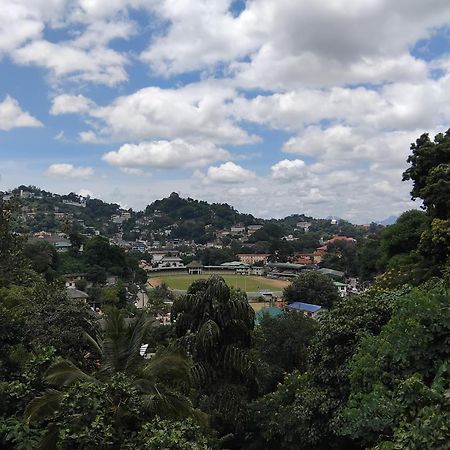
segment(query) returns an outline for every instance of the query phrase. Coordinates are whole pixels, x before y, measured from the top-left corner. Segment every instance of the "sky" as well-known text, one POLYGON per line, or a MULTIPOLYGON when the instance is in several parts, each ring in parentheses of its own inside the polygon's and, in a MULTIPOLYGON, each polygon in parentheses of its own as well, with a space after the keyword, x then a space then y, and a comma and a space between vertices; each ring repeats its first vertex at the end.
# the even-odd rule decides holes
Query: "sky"
POLYGON ((58 193, 75 192, 138 209, 173 192, 212 202, 227 202, 241 211, 267 218, 302 213, 316 217, 337 216, 359 224, 381 219, 421 205, 410 201, 410 184, 401 181, 411 144, 425 131, 432 137, 450 128, 450 2, 446 0, 227 0, 2 0, 0 11, 0 189, 6 190, 25 183, 58 193))

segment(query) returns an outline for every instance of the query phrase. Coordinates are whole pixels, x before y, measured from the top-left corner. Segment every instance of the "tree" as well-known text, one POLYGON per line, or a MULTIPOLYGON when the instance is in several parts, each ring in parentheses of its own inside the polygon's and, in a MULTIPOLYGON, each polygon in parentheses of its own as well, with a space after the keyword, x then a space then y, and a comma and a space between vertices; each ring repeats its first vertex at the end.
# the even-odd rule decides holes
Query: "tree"
POLYGON ((220 276, 212 276, 207 280, 198 280, 192 283, 185 295, 175 300, 172 309, 172 319, 176 324, 176 333, 180 343, 192 356, 194 362, 193 375, 196 380, 199 394, 197 402, 201 409, 212 415, 213 424, 223 433, 239 433, 248 398, 256 391, 254 368, 247 351, 251 343, 251 331, 254 326, 254 311, 248 303, 245 293, 231 290, 220 276))
POLYGON ((204 435, 200 427, 195 422, 190 419, 182 421, 164 420, 157 418, 148 423, 143 425, 136 438, 135 442, 130 442, 124 443, 124 449, 135 450, 135 449, 144 450, 208 450, 212 448, 211 439, 204 435))
POLYGON ((379 261, 381 257, 380 239, 374 237, 369 237, 369 238, 358 241, 358 248, 359 272, 358 274, 361 280, 364 281, 372 280, 379 272, 378 260, 379 261))
POLYGON ((413 200, 420 198, 424 200, 424 205, 432 216, 444 220, 449 218, 449 211, 450 173, 449 169, 450 159, 450 129, 444 134, 440 133, 436 135, 433 142, 430 139, 428 134, 422 134, 411 146, 412 153, 406 161, 411 165, 403 174, 403 180, 411 180, 413 183, 413 188, 411 192, 411 196, 413 200))
POLYGON ((401 298, 390 321, 384 326, 378 336, 368 336, 364 338, 358 351, 353 357, 350 367, 351 393, 344 414, 346 425, 343 430, 365 447, 379 445, 379 449, 398 449, 403 448, 418 449, 425 448, 442 449, 447 448, 450 437, 450 405, 445 393, 450 385, 449 345, 448 341, 450 318, 450 293, 441 288, 430 290, 415 290, 401 298))
POLYGON ((85 367, 90 367, 93 360, 87 357, 91 349, 83 337, 85 333, 95 333, 97 324, 92 312, 88 306, 77 300, 68 299, 65 291, 54 285, 46 285, 42 284, 34 287, 29 291, 22 294, 26 297, 22 301, 18 315, 25 324, 24 328, 25 336, 24 343, 30 348, 54 347, 59 355, 63 356, 85 367))
POLYGON ((253 334, 255 356, 265 363, 259 366, 258 375, 260 390, 265 393, 275 388, 276 384, 283 379, 283 374, 292 372, 294 369, 305 370, 308 356, 308 348, 317 328, 317 323, 316 321, 294 311, 288 311, 283 314, 275 317, 271 317, 267 315, 263 317, 253 334))
POLYGON ((47 431, 45 437, 47 448, 53 448, 58 445, 64 447, 65 439, 81 442, 86 438, 89 445, 84 448, 94 448, 96 443, 114 441, 114 430, 123 426, 134 431, 133 421, 142 416, 148 419, 156 416, 176 418, 197 417, 188 398, 180 392, 189 387, 190 371, 189 361, 179 352, 162 352, 147 360, 141 356, 140 350, 151 322, 143 314, 132 320, 126 321, 123 313, 116 309, 111 309, 105 319, 105 330, 103 335, 91 336, 85 335, 98 357, 100 366, 98 372, 93 375, 84 372, 68 360, 62 359, 53 364, 46 372, 44 379, 54 387, 31 401, 27 407, 25 416, 28 423, 45 426, 47 431))
POLYGON ((425 213, 417 210, 411 210, 405 212, 400 216, 395 224, 388 227, 381 233, 381 247, 384 259, 383 264, 385 267, 388 263, 390 258, 402 254, 409 254, 417 250, 422 234, 425 230, 429 222, 425 213))
POLYGON ((47 281, 53 281, 56 275, 56 271, 58 262, 58 255, 54 246, 45 241, 31 241, 26 244, 24 248, 24 256, 30 260, 32 269, 38 273, 43 275, 47 281))
POLYGON ((258 444, 247 448, 270 448, 276 450, 295 450, 300 448, 349 450, 355 448, 350 438, 340 435, 341 412, 350 393, 349 364, 362 338, 369 334, 377 335, 390 318, 393 305, 401 292, 392 292, 379 295, 371 294, 349 297, 338 302, 332 309, 321 316, 318 329, 311 343, 307 366, 304 373, 297 371, 287 375, 276 391, 253 402, 250 409, 249 440, 258 444))
POLYGON ((28 265, 22 251, 23 243, 23 238, 13 232, 14 222, 14 218, 17 208, 15 204, 7 203, 0 199, 0 287, 7 286, 14 284, 25 284, 29 278, 28 269, 28 265))
POLYGON ((289 303, 292 303, 298 301, 306 303, 318 304, 326 308, 331 308, 335 302, 339 300, 339 294, 337 289, 334 285, 332 279, 328 276, 315 271, 305 271, 296 277, 290 285, 284 289, 283 294, 284 299, 289 303))
POLYGON ((358 257, 357 248, 355 244, 341 241, 338 241, 328 246, 327 252, 324 256, 321 262, 321 266, 345 272, 349 276, 357 276, 359 264, 358 257))

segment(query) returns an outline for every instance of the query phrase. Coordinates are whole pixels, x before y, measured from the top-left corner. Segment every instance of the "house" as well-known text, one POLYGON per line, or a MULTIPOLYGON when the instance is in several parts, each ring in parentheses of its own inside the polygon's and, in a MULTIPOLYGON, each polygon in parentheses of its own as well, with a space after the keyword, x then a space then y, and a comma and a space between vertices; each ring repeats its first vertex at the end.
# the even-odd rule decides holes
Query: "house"
POLYGON ((296 230, 301 230, 305 232, 306 233, 308 232, 311 225, 311 223, 309 222, 303 221, 296 223, 296 230))
POLYGON ((246 229, 244 225, 242 224, 236 224, 232 226, 230 230, 232 234, 240 234, 245 233, 246 229))
POLYGON ((270 254, 258 254, 254 253, 256 254, 238 254, 239 261, 243 262, 244 263, 252 265, 256 263, 261 262, 265 265, 267 263, 270 256, 270 254))
POLYGON ((344 236, 340 236, 336 235, 331 238, 324 243, 324 247, 327 249, 329 245, 336 244, 334 243, 340 242, 344 242, 352 245, 356 245, 357 242, 356 239, 350 237, 344 236))
POLYGON ((203 270, 203 265, 201 262, 197 261, 192 261, 188 264, 187 265, 188 272, 191 276, 191 274, 201 274, 203 270))
POLYGON ((72 246, 71 242, 67 239, 56 234, 49 233, 45 232, 40 232, 35 234, 35 239, 43 240, 49 243, 55 247, 58 253, 64 253, 68 251, 72 246))
POLYGON ((155 250, 148 252, 151 254, 152 258, 152 263, 159 263, 168 253, 168 251, 155 250))
POLYGON ((72 300, 79 300, 85 302, 83 303, 87 303, 89 296, 88 294, 82 291, 72 287, 70 288, 66 288, 67 297, 72 300))
POLYGON ((78 281, 80 281, 84 280, 87 274, 85 273, 70 273, 72 274, 67 274, 63 275, 63 276, 65 280, 65 284, 66 288, 75 288, 78 281))
POLYGON ((335 285, 338 290, 340 296, 343 297, 347 296, 348 295, 347 286, 346 284, 339 282, 334 282, 333 284, 335 285))
POLYGON ((317 270, 319 271, 318 272, 323 274, 328 275, 334 278, 343 278, 344 276, 344 272, 331 269, 327 268, 321 268, 317 270))
POLYGON ((247 231, 249 235, 253 234, 254 233, 260 229, 263 228, 263 225, 255 224, 253 225, 248 225, 247 227, 247 231))
POLYGON ((84 207, 86 207, 86 202, 84 201, 77 202, 65 199, 63 199, 63 203, 69 206, 84 207))
POLYGON ((315 318, 319 315, 322 310, 322 307, 318 305, 300 302, 294 302, 286 306, 289 308, 300 312, 301 312, 308 317, 315 318))

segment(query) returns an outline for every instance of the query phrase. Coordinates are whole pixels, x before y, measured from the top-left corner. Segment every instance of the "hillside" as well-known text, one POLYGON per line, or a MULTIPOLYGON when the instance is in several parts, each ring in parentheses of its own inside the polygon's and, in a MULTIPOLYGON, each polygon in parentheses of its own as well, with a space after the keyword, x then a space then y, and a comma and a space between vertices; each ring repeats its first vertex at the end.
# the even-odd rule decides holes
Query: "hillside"
POLYGON ((317 219, 300 214, 294 214, 282 219, 259 219, 250 214, 241 213, 228 204, 211 203, 190 198, 182 198, 176 193, 172 193, 169 197, 155 201, 147 206, 144 211, 124 210, 117 204, 82 196, 72 193, 61 195, 45 191, 33 186, 21 186, 3 195, 5 199, 14 198, 19 203, 21 211, 21 232, 47 231, 51 232, 72 230, 86 234, 100 234, 111 238, 120 233, 122 238, 127 241, 148 240, 163 242, 168 240, 183 241, 194 241, 198 243, 212 242, 221 231, 223 235, 233 227, 242 227, 248 231, 250 227, 254 233, 253 242, 277 240, 287 236, 292 240, 306 233, 297 225, 302 222, 308 224, 308 233, 326 235, 342 234, 357 237, 365 233, 363 229, 343 220, 336 223, 326 219, 317 219), (258 226, 264 226, 263 230, 257 230, 258 226))

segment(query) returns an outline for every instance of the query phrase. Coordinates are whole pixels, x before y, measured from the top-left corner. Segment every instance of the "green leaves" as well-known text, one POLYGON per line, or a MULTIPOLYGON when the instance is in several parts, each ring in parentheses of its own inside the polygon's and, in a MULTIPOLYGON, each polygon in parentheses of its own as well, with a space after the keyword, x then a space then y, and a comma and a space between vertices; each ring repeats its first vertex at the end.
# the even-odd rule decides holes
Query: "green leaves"
POLYGON ((390 448, 443 448, 444 437, 448 440, 450 436, 448 427, 441 428, 443 423, 450 423, 450 399, 447 392, 450 386, 449 366, 448 361, 450 353, 450 294, 439 288, 429 291, 413 290, 400 299, 391 319, 382 329, 378 336, 367 336, 362 342, 350 365, 351 394, 344 413, 346 422, 343 431, 354 438, 361 439, 368 446, 377 444, 379 449, 390 448), (427 414, 433 415, 433 422, 429 422, 427 414), (385 441, 381 443, 380 436, 384 436, 385 441), (433 433, 432 426, 437 426, 433 433), (430 436, 437 436, 436 440, 430 436))

